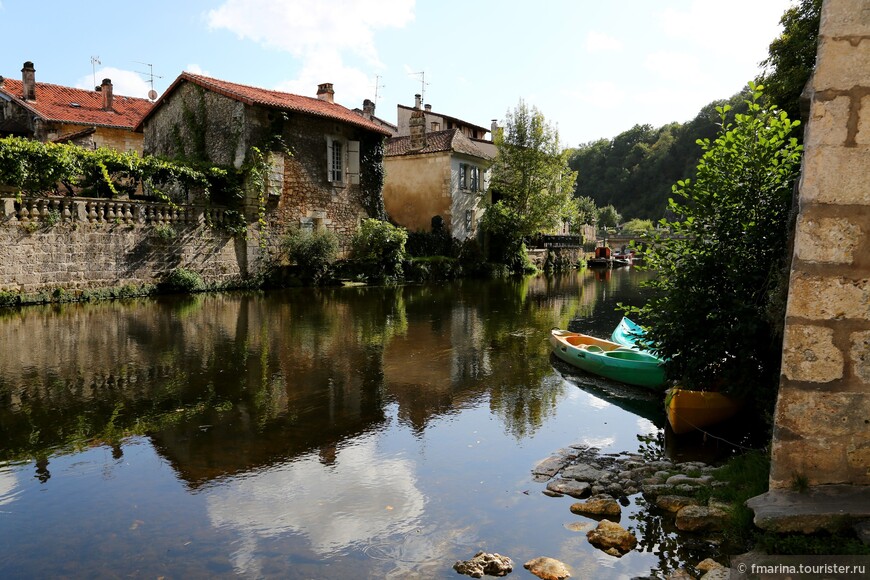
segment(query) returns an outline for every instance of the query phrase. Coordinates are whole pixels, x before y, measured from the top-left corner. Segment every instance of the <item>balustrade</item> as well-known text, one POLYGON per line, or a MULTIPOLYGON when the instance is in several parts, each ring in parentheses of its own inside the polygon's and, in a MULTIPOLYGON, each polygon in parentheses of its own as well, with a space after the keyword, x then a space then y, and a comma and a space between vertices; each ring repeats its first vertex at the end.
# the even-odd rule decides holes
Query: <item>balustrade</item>
POLYGON ((0 218, 13 222, 53 225, 57 223, 74 222, 85 222, 95 224, 164 225, 177 225, 196 224, 203 220, 212 225, 219 225, 225 222, 227 212, 224 208, 187 205, 172 205, 167 203, 86 198, 73 198, 36 197, 32 198, 5 198, 0 201, 0 218))

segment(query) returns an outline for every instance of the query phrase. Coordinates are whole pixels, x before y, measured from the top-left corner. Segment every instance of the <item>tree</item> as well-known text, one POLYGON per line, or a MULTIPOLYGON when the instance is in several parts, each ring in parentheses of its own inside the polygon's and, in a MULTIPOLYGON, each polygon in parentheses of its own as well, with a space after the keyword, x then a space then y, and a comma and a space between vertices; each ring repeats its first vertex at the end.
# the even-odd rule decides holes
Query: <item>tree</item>
POLYGON ((665 223, 676 236, 668 238, 655 237, 647 253, 648 267, 658 273, 650 284, 659 292, 644 306, 632 311, 646 327, 654 349, 665 359, 668 375, 690 388, 717 389, 739 395, 750 394, 769 406, 775 398, 781 353, 781 314, 769 316, 787 257, 788 221, 794 184, 799 171, 801 148, 793 134, 800 121, 791 121, 786 113, 763 105, 762 87, 750 83, 747 114, 736 114, 733 123, 727 120, 728 106, 718 107, 722 126, 716 140, 700 140, 703 155, 697 166, 696 179, 679 181, 674 187, 670 208, 679 219, 665 223))
POLYGON ((771 42, 767 59, 761 62, 765 69, 756 82, 764 85, 766 95, 793 119, 800 119, 800 96, 814 69, 817 50, 822 0, 800 0, 797 6, 790 7, 783 15, 779 23, 783 26, 783 33, 771 42))
POLYGON ((608 228, 606 227, 614 228, 618 226, 622 218, 622 217, 613 205, 608 205, 598 210, 597 222, 599 227, 608 228))
POLYGON ((597 221, 598 210, 594 200, 590 197, 584 196, 576 198, 576 205, 577 211, 575 223, 579 225, 595 225, 597 221))
POLYGON ((507 114, 504 130, 495 135, 495 144, 498 151, 493 170, 490 188, 494 204, 501 205, 504 212, 509 216, 518 236, 524 237, 552 230, 563 220, 569 220, 577 215, 572 195, 577 174, 569 168, 567 161, 570 152, 561 148, 558 130, 549 124, 542 113, 535 107, 529 107, 521 100, 516 108, 507 114))

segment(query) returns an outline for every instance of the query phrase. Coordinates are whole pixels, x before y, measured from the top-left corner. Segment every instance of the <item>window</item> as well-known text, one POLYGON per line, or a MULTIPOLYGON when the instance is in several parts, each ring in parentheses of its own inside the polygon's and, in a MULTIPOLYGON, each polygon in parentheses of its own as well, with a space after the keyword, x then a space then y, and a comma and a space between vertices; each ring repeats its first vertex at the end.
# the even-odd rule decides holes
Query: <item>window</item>
POLYGON ((476 192, 480 190, 479 175, 479 169, 475 166, 463 163, 461 163, 459 167, 459 189, 462 190, 476 192))
POLYGON ((359 141, 348 141, 341 139, 327 136, 327 178, 329 182, 336 184, 344 184, 346 180, 353 184, 359 184, 360 170, 360 147, 359 141))
POLYGON ((332 144, 332 152, 330 170, 330 181, 335 182, 343 182, 343 148, 341 142, 333 141, 332 144))

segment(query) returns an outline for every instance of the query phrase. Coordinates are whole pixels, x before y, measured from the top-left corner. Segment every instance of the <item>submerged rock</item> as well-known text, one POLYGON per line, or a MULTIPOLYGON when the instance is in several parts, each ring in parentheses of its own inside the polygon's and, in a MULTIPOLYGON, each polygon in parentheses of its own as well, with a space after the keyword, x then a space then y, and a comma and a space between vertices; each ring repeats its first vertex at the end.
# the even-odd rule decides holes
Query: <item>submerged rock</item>
POLYGON ((584 502, 579 502, 575 503, 570 506, 570 511, 575 514, 587 516, 609 518, 618 520, 621 516, 621 507, 610 495, 600 495, 591 498, 584 502))
POLYGON ((590 483, 567 479, 559 479, 549 482, 546 489, 552 492, 571 496, 580 499, 584 498, 590 495, 591 491, 590 483))
POLYGON ((546 557, 538 557, 529 561, 524 564, 524 568, 529 570, 533 574, 544 580, 563 580, 571 576, 565 564, 552 558, 546 557))
POLYGON ((656 506, 665 511, 675 514, 678 512, 684 507, 691 505, 699 505, 699 500, 692 498, 683 496, 671 495, 662 495, 657 497, 655 502, 656 506))
POLYGON ((587 538, 590 543, 596 547, 612 554, 611 549, 615 549, 619 554, 613 554, 620 556, 632 550, 637 544, 637 539, 632 533, 627 531, 619 524, 606 520, 602 520, 595 529, 587 533, 587 538))
POLYGON ((717 507, 690 505, 679 510, 676 515, 675 524, 678 530, 694 532, 703 531, 721 531, 728 516, 727 512, 717 507))
POLYGON ((457 561, 453 567, 457 573, 464 574, 476 578, 481 578, 484 574, 494 576, 504 576, 513 570, 513 561, 508 557, 497 554, 491 554, 480 551, 471 560, 463 561, 457 561))

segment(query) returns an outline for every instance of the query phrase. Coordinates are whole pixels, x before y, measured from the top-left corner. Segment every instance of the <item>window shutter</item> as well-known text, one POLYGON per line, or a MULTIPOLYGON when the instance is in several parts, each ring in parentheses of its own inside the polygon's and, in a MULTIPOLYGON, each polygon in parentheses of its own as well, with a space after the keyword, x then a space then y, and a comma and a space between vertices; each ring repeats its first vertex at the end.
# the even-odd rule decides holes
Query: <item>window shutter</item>
POLYGON ((348 151, 348 164, 347 169, 349 181, 352 184, 360 184, 360 141, 348 141, 347 149, 348 151))
POLYGON ((333 139, 330 137, 326 137, 327 146, 326 163, 326 169, 327 179, 329 182, 333 182, 332 162, 333 158, 333 139))

